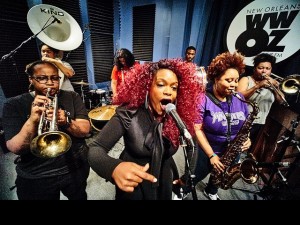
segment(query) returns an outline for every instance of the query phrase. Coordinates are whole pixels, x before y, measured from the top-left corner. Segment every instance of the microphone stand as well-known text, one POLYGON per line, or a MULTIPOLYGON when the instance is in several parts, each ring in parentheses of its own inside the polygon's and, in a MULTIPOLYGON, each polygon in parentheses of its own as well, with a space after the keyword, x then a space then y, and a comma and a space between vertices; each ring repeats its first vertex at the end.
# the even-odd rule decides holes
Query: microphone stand
MULTIPOLYGON (((82 33, 83 36, 87 30, 88 28, 89 30, 89 25, 87 25, 89 24, 85 25, 85 27, 82 33)), ((72 51, 69 51, 66 56, 65 59, 65 61, 67 61, 72 51)), ((87 36, 87 37, 83 39, 83 43, 84 42, 92 35, 87 36)))
POLYGON ((9 53, 3 56, 2 57, 0 61, 0 65, 2 62, 3 61, 7 59, 10 58, 12 59, 13 57, 22 46, 28 42, 33 39, 43 31, 51 25, 56 22, 56 20, 52 15, 46 22, 42 29, 37 33, 33 35, 26 40, 24 41, 16 48, 9 53), (47 24, 51 17, 52 18, 53 18, 53 21, 49 24, 47 26, 47 24))
MULTIPOLYGON (((187 146, 185 138, 181 135, 180 136, 180 145, 182 146, 184 155, 186 162, 186 169, 188 173, 188 177, 187 184, 190 184, 191 186, 191 191, 193 199, 194 200, 198 200, 195 187, 194 178, 195 180, 195 175, 193 174, 192 173, 189 162, 187 154, 187 149, 186 151, 187 146)), ((195 147, 193 144, 192 149, 193 147, 193 152, 195 151, 195 147)))

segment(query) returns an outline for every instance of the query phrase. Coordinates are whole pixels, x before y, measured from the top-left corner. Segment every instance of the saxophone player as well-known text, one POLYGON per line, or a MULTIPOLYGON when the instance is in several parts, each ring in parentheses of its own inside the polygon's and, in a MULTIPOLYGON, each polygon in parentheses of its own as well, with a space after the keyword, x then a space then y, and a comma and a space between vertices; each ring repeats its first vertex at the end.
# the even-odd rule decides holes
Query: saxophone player
MULTIPOLYGON (((17 176, 16 182, 17 194, 19 200, 59 200, 61 191, 68 199, 87 200, 86 185, 86 181, 89 174, 89 165, 87 161, 87 146, 85 142, 85 136, 90 132, 90 125, 86 109, 79 95, 75 92, 71 91, 59 90, 59 75, 57 67, 53 63, 42 61, 37 61, 28 65, 26 69, 32 91, 8 99, 3 108, 3 126, 7 148, 13 153, 19 156, 15 159, 17 176), (56 157, 50 158, 43 158, 32 154, 31 149, 32 140, 38 135, 38 130, 42 115, 46 112, 46 120, 56 124, 59 130, 69 135, 72 140, 72 144, 67 152, 56 157), (49 107, 54 96, 57 96, 58 109, 56 116, 53 110, 49 107), (52 121, 54 117, 56 117, 58 121, 52 121)), ((45 142, 45 146, 50 146, 51 141, 45 142)))
MULTIPOLYGON (((236 96, 232 95, 233 91, 235 91, 238 85, 240 74, 244 72, 245 65, 244 62, 244 56, 237 52, 232 53, 228 52, 217 55, 211 62, 207 72, 207 77, 209 81, 207 87, 205 99, 199 107, 200 115, 200 119, 195 124, 195 129, 198 145, 198 159, 195 173, 196 177, 196 182, 205 178, 213 169, 222 172, 226 169, 225 166, 220 159, 231 142, 236 136, 246 120, 248 115, 248 111, 247 104, 239 100, 236 96)), ((210 177, 203 194, 211 200, 221 200, 217 193, 219 188, 213 182, 212 177, 210 177)), ((246 150, 250 147, 251 143, 248 137, 242 146, 242 150, 246 150)))

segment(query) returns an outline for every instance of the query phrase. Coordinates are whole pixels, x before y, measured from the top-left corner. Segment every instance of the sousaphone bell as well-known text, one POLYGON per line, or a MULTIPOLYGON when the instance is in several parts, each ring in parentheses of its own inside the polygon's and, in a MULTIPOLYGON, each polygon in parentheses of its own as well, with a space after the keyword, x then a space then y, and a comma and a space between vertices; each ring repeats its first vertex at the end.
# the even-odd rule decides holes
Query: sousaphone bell
POLYGON ((64 51, 69 51, 73 50, 77 48, 81 45, 83 38, 83 34, 81 29, 79 25, 73 17, 69 14, 63 10, 57 7, 50 5, 44 4, 40 4, 33 7, 28 11, 27 16, 27 22, 31 30, 34 34, 38 34, 37 36, 41 41, 50 46, 56 49, 64 51), (52 24, 46 28, 45 27, 46 24, 52 24), (44 30, 41 32, 39 31, 44 30))

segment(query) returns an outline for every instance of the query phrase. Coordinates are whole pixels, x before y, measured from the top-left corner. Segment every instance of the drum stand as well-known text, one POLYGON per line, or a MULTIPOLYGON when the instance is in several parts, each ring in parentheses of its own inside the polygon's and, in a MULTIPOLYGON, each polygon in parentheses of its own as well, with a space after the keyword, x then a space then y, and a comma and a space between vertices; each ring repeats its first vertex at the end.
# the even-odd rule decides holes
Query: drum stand
MULTIPOLYGON (((83 103, 85 104, 85 99, 83 87, 83 85, 82 83, 80 87, 81 89, 81 95, 83 103)), ((82 81, 83 83, 83 80, 82 81)))

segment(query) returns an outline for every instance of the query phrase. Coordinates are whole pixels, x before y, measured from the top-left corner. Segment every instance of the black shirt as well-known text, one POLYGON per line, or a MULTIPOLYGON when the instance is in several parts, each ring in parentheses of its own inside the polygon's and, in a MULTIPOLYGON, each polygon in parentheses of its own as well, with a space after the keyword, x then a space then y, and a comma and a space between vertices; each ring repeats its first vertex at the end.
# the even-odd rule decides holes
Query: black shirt
POLYGON ((151 112, 143 107, 136 110, 128 110, 124 107, 118 107, 115 114, 103 128, 89 145, 89 152, 88 156, 90 164, 94 171, 102 177, 112 182, 112 174, 117 165, 123 161, 134 162, 142 166, 149 162, 150 167, 148 172, 157 178, 159 182, 151 183, 148 181, 144 181, 135 188, 133 193, 129 193, 123 192, 117 189, 116 199, 142 199, 146 200, 165 199, 171 199, 172 195, 172 182, 174 178, 173 174, 175 169, 173 160, 171 156, 176 152, 168 140, 162 136, 162 128, 163 124, 153 119, 151 112), (111 148, 115 145, 123 135, 125 147, 119 159, 112 158, 107 154, 111 148))
MULTIPOLYGON (((84 138, 78 138, 74 137, 65 130, 61 130, 70 136, 72 140, 72 145, 69 151, 64 154, 54 158, 47 159, 34 156, 29 150, 24 153, 18 161, 16 170, 18 175, 22 177, 31 179, 56 176, 56 175, 65 174, 81 166, 82 164, 87 162, 86 155, 87 147, 84 138)), ((30 115, 32 104, 34 97, 29 93, 25 93, 11 98, 6 101, 3 108, 3 127, 6 141, 17 135, 30 115)), ((75 119, 88 119, 87 111, 78 93, 71 91, 67 91, 61 90, 58 95, 58 107, 66 110, 70 118, 75 119)))

